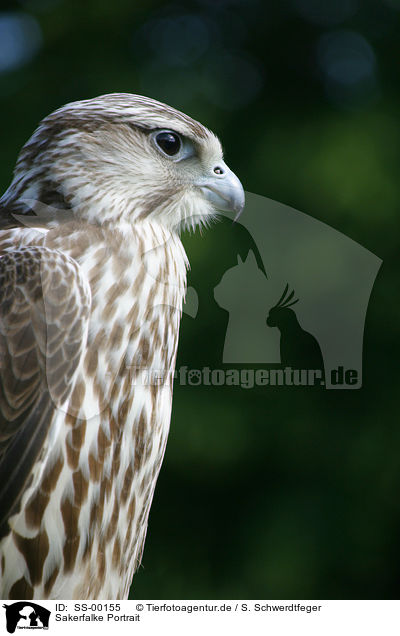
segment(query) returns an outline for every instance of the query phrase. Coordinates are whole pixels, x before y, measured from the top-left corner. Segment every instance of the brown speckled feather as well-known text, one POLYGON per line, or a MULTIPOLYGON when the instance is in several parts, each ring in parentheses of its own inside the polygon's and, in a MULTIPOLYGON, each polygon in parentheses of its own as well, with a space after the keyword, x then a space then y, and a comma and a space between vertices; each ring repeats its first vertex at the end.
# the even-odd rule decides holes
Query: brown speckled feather
POLYGON ((6 253, 0 260, 0 485, 1 532, 5 531, 5 523, 11 511, 15 512, 22 490, 40 451, 54 410, 65 402, 71 390, 73 377, 85 343, 85 332, 89 315, 90 301, 90 292, 81 278, 76 264, 73 260, 59 252, 41 247, 28 247, 6 253))

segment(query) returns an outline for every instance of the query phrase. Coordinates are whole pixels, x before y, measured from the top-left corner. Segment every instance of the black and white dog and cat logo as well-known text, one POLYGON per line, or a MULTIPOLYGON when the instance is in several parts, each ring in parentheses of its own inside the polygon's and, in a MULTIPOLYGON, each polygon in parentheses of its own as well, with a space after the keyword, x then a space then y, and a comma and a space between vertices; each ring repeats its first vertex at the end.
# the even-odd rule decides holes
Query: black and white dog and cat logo
POLYGON ((4 604, 6 615, 6 624, 7 632, 12 634, 15 633, 16 629, 43 629, 47 630, 49 625, 49 620, 51 612, 47 609, 35 603, 28 601, 23 601, 10 604, 4 604))

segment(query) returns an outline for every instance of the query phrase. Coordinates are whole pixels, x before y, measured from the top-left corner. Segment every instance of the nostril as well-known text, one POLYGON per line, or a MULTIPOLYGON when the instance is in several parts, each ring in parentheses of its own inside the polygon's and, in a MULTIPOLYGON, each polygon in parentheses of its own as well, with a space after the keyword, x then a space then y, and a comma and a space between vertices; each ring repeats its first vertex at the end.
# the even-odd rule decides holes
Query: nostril
POLYGON ((220 175, 224 174, 224 171, 222 167, 218 166, 217 165, 214 169, 214 173, 220 175))

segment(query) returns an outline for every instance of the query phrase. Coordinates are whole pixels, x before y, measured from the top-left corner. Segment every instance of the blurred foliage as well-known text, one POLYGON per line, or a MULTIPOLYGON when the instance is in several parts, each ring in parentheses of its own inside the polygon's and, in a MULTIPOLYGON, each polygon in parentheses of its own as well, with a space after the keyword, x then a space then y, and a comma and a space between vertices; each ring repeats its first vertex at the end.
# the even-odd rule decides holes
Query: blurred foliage
MULTIPOLYGON (((333 226, 384 259, 368 309, 364 346, 364 387, 356 391, 329 391, 300 389, 176 386, 169 444, 153 502, 143 562, 131 592, 137 598, 397 598, 399 593, 399 486, 398 355, 395 343, 399 325, 398 280, 398 239, 400 143, 398 63, 400 52, 399 24, 400 4, 394 0, 285 0, 279 3, 259 0, 164 2, 33 0, 3 2, 0 14, 0 37, 7 16, 25 17, 23 37, 12 51, 0 42, 0 186, 7 188, 17 153, 42 117, 65 102, 117 91, 144 93, 184 110, 216 131, 223 141, 227 161, 248 190, 282 201, 333 226)), ((184 237, 194 270, 217 282, 222 263, 249 249, 240 237, 216 224, 203 234, 184 237)), ((197 319, 183 316, 178 364, 217 358, 218 343, 212 339, 208 325, 218 319, 224 328, 224 315, 213 316, 204 301, 197 319)))

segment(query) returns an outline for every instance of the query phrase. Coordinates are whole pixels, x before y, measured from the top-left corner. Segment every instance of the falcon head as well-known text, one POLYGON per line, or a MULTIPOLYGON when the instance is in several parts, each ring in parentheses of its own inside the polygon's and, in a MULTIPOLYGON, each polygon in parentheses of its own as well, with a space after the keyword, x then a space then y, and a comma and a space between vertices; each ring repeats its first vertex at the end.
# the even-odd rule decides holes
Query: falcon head
POLYGON ((240 181, 224 162, 220 142, 214 134, 198 122, 169 106, 149 98, 130 94, 111 94, 91 99, 67 104, 44 119, 22 150, 18 159, 13 181, 4 198, 7 205, 26 199, 73 211, 74 216, 95 223, 133 222, 148 219, 158 222, 171 229, 204 223, 215 214, 216 209, 230 211, 238 218, 244 206, 244 192, 240 181))

